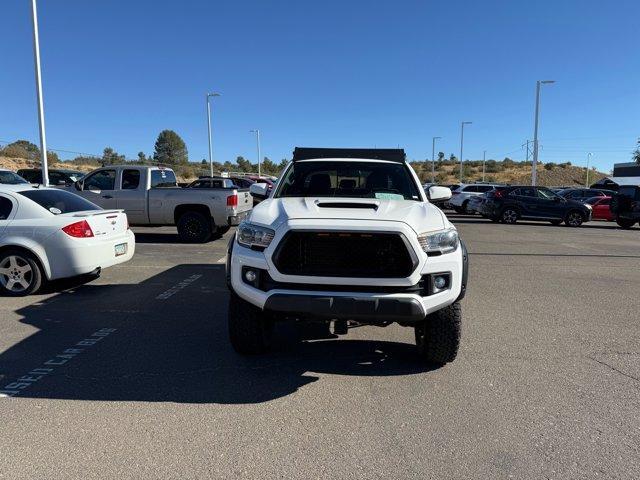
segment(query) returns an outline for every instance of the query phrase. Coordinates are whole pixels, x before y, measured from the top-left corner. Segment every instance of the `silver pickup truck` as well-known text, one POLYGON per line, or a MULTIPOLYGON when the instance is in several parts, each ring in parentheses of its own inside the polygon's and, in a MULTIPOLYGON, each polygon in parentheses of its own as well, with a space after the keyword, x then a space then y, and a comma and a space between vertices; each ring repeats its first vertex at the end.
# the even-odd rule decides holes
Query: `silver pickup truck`
POLYGON ((75 193, 106 209, 124 209, 131 225, 161 226, 176 225, 182 241, 193 243, 207 242, 213 235, 220 235, 229 230, 230 226, 239 224, 250 211, 254 202, 248 189, 232 188, 178 188, 175 173, 170 168, 144 166, 126 165, 103 167, 93 171, 65 189, 75 193))

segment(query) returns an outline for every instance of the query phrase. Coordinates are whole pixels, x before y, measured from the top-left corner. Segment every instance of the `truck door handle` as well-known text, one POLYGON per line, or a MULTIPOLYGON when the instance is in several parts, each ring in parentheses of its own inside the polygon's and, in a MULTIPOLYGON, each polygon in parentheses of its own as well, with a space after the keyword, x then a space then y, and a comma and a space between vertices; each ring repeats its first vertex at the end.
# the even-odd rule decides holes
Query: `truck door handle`
POLYGON ((101 197, 107 199, 111 199, 114 197, 110 195, 105 195, 101 197))

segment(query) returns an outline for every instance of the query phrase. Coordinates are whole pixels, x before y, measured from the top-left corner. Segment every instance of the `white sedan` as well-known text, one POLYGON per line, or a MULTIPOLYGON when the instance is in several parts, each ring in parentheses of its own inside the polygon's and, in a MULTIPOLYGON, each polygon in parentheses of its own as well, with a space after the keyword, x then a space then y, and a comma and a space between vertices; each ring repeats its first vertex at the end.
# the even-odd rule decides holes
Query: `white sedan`
POLYGON ((45 281, 88 274, 99 274, 101 269, 130 260, 135 250, 135 237, 129 227, 126 215, 122 210, 104 210, 96 205, 72 193, 52 188, 35 188, 28 184, 15 185, 0 185, 0 294, 15 296, 27 295, 36 292, 45 281))

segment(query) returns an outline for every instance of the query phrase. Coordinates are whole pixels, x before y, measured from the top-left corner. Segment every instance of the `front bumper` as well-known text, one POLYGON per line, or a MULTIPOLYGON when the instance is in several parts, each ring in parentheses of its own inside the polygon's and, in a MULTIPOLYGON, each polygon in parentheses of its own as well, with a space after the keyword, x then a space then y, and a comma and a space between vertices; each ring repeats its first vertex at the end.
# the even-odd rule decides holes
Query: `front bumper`
POLYGON ((264 306, 265 310, 294 315, 303 314, 308 317, 323 319, 343 319, 372 322, 416 322, 424 319, 425 314, 421 303, 417 298, 405 297, 393 298, 392 296, 375 298, 350 296, 328 296, 278 293, 268 296, 264 306))
POLYGON ((445 255, 429 257, 422 255, 419 265, 410 277, 397 279, 377 278, 347 278, 288 276, 280 274, 270 260, 268 253, 253 250, 240 246, 232 239, 229 246, 229 256, 227 264, 227 283, 234 292, 246 301, 262 309, 281 313, 290 316, 336 319, 365 320, 370 323, 395 321, 405 323, 420 321, 427 315, 462 299, 466 291, 468 257, 463 242, 456 251, 445 255), (435 274, 446 273, 450 275, 448 288, 437 293, 425 294, 412 288, 435 274), (248 284, 241 276, 247 267, 265 271, 276 282, 263 289, 248 284))

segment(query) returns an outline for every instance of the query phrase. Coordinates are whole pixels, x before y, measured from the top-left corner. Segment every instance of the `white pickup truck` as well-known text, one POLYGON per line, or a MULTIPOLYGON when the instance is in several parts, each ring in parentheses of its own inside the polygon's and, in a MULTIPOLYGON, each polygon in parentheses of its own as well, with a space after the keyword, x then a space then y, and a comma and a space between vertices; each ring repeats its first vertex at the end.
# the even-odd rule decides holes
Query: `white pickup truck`
POLYGON ((150 166, 122 165, 124 166, 106 166, 93 171, 65 189, 81 196, 106 209, 124 209, 131 225, 163 226, 176 224, 181 240, 191 243, 207 242, 214 235, 222 235, 233 225, 238 225, 251 210, 254 201, 248 189, 232 188, 180 188, 177 184, 175 173, 169 168, 150 166))
MULTIPOLYGON (((268 349, 273 321, 300 320, 334 322, 334 332, 341 334, 348 331, 348 322, 386 326, 394 322, 414 329, 419 353, 429 363, 441 364, 453 361, 457 354, 461 328, 460 300, 465 296, 468 272, 468 256, 455 228, 432 202, 450 199, 452 193, 447 187, 432 186, 425 192, 401 149, 312 149, 296 148, 293 159, 282 175, 271 196, 258 204, 230 241, 227 262, 227 282, 231 290, 228 317, 231 344, 238 352, 246 354, 263 352, 268 349)), ((266 186, 255 184, 250 188, 255 197, 266 197, 266 186)))

